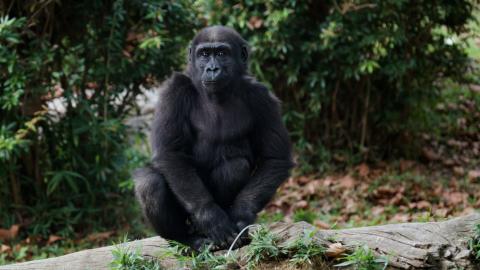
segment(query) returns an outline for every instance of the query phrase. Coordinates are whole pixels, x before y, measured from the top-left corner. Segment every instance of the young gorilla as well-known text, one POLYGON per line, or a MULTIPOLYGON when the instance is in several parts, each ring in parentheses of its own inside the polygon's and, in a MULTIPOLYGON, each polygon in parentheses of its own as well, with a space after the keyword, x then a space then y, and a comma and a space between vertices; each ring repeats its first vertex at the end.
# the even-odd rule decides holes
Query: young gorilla
POLYGON ((247 74, 248 45, 234 29, 221 26, 213 26, 201 30, 191 43, 188 66, 184 74, 176 72, 161 91, 153 126, 152 135, 153 158, 150 166, 135 171, 135 190, 145 215, 160 236, 187 244, 196 249, 210 242, 218 248, 227 248, 239 231, 255 221, 257 213, 268 203, 278 187, 288 176, 293 165, 290 144, 287 131, 282 123, 278 100, 265 87, 247 74))

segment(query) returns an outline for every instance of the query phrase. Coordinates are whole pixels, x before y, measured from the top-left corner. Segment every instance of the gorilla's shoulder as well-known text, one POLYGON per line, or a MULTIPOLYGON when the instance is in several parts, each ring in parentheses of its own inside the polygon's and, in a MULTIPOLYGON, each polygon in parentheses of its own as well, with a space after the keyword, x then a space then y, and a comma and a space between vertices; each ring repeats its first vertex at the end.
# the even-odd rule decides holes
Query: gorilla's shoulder
POLYGON ((273 92, 269 90, 267 86, 260 82, 258 82, 255 78, 249 77, 245 81, 248 85, 247 89, 249 101, 252 104, 256 107, 263 108, 266 106, 269 107, 276 107, 280 105, 280 101, 273 92))
POLYGON ((169 80, 169 84, 172 86, 177 87, 184 87, 191 88, 193 87, 193 83, 191 79, 185 74, 180 72, 174 72, 170 78, 169 80))
POLYGON ((175 100, 184 99, 187 97, 192 97, 196 92, 193 83, 189 77, 185 74, 178 72, 174 72, 171 77, 164 82, 161 86, 159 90, 159 99, 167 99, 171 101, 171 102, 175 100))
POLYGON ((194 90, 194 86, 192 81, 186 74, 178 72, 174 72, 170 78, 164 83, 161 91, 163 91, 166 93, 171 93, 169 92, 180 94, 185 94, 185 92, 193 91, 194 90))
POLYGON ((156 110, 163 113, 174 111, 178 109, 178 108, 182 108, 183 113, 187 113, 192 106, 193 100, 196 95, 196 91, 192 82, 190 78, 186 75, 182 73, 174 72, 171 77, 162 84, 159 90, 158 95, 159 95, 157 103, 156 110))

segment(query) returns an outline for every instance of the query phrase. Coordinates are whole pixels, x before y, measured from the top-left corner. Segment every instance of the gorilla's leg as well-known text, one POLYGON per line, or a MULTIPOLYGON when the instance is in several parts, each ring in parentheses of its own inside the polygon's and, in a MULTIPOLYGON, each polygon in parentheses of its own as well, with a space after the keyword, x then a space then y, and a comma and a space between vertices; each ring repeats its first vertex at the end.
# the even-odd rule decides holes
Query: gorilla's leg
POLYGON ((200 235, 196 234, 192 225, 187 222, 188 214, 179 203, 172 192, 169 188, 163 176, 151 167, 146 167, 134 171, 135 189, 136 196, 141 205, 144 214, 154 228, 158 235, 164 238, 177 241, 191 246, 197 250, 202 245, 206 243, 206 239, 200 235))

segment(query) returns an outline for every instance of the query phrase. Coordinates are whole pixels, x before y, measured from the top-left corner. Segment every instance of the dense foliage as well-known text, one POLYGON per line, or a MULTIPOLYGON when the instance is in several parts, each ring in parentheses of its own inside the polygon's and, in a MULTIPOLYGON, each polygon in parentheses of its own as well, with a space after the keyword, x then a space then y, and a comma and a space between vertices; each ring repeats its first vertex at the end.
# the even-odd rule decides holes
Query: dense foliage
POLYGON ((346 1, 269 1, 251 0, 229 5, 209 1, 203 8, 211 22, 230 25, 240 31, 252 44, 253 51, 252 72, 263 80, 270 83, 271 87, 284 102, 285 118, 299 154, 299 162, 304 169, 316 169, 327 164, 334 157, 338 160, 345 161, 345 153, 356 154, 358 158, 379 157, 392 154, 399 150, 407 155, 414 138, 412 132, 425 125, 431 112, 431 102, 438 94, 439 84, 443 78, 462 79, 469 64, 459 35, 467 31, 466 24, 471 19, 473 6, 471 1, 404 1, 400 0, 346 1))
POLYGON ((130 185, 129 172, 143 156, 130 149, 124 119, 134 107, 134 101, 144 87, 161 80, 173 70, 178 70, 184 61, 187 43, 196 29, 209 24, 225 24, 234 27, 250 42, 252 51, 251 72, 270 87, 283 100, 285 116, 299 159, 300 168, 306 170, 323 170, 332 159, 344 160, 348 153, 362 159, 395 154, 399 151, 409 151, 416 134, 432 113, 431 103, 438 94, 443 78, 462 80, 469 64, 462 43, 474 8, 472 1, 345 0, 341 1, 271 1, 247 0, 238 2, 206 0, 193 2, 187 0, 113 1, 25 1, 12 0, 0 2, 0 226, 7 227, 13 223, 34 224, 28 228, 37 234, 55 231, 68 234, 80 226, 108 225, 119 222, 125 208, 121 207, 131 195, 131 190, 122 188, 130 185))
POLYGON ((116 213, 124 210, 118 203, 126 203, 123 197, 131 198, 130 191, 123 193, 119 185, 130 179, 131 152, 126 151, 127 133, 123 120, 132 107, 143 86, 149 84, 153 78, 163 78, 184 62, 185 43, 193 36, 194 14, 186 1, 116 1, 14 1, 2 7, 2 18, 0 24, 0 219, 7 226, 13 222, 34 223, 29 228, 35 233, 47 233, 49 229, 71 232, 76 224, 93 226, 97 222, 118 222, 116 213))

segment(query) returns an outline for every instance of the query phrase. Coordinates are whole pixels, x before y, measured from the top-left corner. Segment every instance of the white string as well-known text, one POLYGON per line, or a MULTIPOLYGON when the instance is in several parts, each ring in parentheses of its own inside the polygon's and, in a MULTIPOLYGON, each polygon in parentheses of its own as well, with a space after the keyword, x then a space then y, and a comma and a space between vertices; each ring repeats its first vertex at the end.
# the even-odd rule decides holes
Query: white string
POLYGON ((258 226, 260 225, 256 224, 252 224, 250 225, 249 225, 242 229, 234 240, 225 256, 225 257, 229 257, 230 253, 232 250, 235 244, 244 232, 251 227, 258 226))

